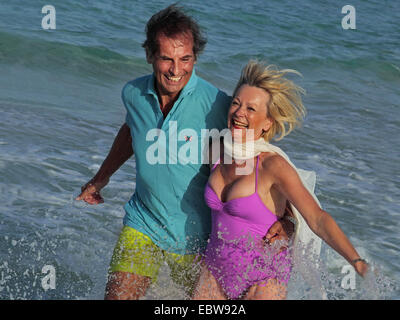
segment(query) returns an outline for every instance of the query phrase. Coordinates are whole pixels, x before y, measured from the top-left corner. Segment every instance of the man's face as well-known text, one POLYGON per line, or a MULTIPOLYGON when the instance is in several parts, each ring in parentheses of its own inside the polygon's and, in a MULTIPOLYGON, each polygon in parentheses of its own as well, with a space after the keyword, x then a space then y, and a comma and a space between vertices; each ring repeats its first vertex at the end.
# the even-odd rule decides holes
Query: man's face
POLYGON ((191 76, 196 59, 193 50, 193 38, 191 33, 184 33, 178 34, 172 37, 166 37, 163 33, 159 33, 157 37, 159 48, 158 52, 153 56, 148 58, 148 62, 152 64, 157 84, 158 93, 162 96, 169 95, 167 96, 176 97, 188 82, 191 76))

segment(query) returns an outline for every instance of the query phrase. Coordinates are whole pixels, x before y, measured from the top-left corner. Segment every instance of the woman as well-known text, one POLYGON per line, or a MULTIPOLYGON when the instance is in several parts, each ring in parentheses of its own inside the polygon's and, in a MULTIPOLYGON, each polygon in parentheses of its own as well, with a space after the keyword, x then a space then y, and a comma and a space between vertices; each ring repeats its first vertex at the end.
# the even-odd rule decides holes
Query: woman
POLYGON ((284 299, 292 265, 290 252, 277 246, 267 246, 263 240, 270 226, 279 218, 283 216, 287 201, 291 203, 301 214, 310 229, 352 264, 358 273, 363 276, 367 271, 368 265, 358 254, 348 239, 330 215, 321 209, 317 202, 304 186, 294 166, 281 150, 268 142, 278 134, 280 140, 297 126, 305 113, 301 98, 302 89, 282 76, 294 70, 276 70, 272 66, 266 67, 261 63, 250 61, 243 70, 233 95, 233 99, 228 114, 228 128, 232 134, 233 143, 224 138, 224 156, 214 164, 205 191, 205 199, 212 212, 212 232, 204 256, 201 274, 192 299, 284 299), (243 167, 250 168, 250 174, 243 174, 243 167))

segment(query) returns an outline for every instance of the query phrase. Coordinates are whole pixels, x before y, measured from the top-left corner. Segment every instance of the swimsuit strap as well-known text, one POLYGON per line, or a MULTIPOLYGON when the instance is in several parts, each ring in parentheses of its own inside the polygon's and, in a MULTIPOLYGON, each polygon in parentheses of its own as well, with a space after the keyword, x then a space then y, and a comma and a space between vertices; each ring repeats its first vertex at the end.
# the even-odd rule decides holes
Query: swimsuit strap
POLYGON ((255 176, 255 190, 257 193, 258 187, 258 174, 259 158, 259 154, 257 157, 256 169, 255 176))
POLYGON ((218 160, 213 166, 211 170, 212 172, 214 170, 216 166, 220 163, 220 157, 218 160))

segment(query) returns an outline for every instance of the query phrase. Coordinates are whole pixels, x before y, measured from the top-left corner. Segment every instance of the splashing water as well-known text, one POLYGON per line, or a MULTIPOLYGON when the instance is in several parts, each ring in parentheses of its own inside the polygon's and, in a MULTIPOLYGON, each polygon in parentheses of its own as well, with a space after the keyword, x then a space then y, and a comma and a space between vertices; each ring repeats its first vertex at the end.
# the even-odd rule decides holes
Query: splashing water
POLYGON ((17 240, 11 239, 7 236, 3 237, 0 242, 1 247, 8 247, 7 251, 8 259, 2 261, 0 268, 0 299, 16 299, 20 300, 31 299, 80 299, 86 296, 94 287, 93 281, 88 275, 80 271, 74 271, 73 262, 68 265, 63 262, 60 254, 60 250, 69 251, 70 242, 64 239, 54 239, 51 241, 46 240, 39 232, 35 233, 17 240), (50 266, 54 268, 56 277, 55 290, 51 290, 46 286, 48 274, 44 266, 50 266), (62 298, 59 296, 62 292, 62 298))
POLYGON ((296 258, 292 275, 288 290, 288 299, 305 300, 315 300, 320 299, 327 300, 358 300, 387 299, 396 288, 395 283, 381 272, 378 266, 375 262, 370 262, 370 268, 364 278, 358 275, 353 267, 348 264, 343 258, 325 244, 323 244, 320 257, 311 257, 308 248, 304 248, 304 250, 299 250, 296 258))
MULTIPOLYGON (((0 240, 0 248, 6 248, 8 258, 2 260, 0 267, 0 299, 102 299, 106 277, 106 271, 88 274, 88 269, 77 268, 78 262, 85 256, 80 256, 74 242, 64 237, 56 237, 49 241, 40 233, 36 231, 17 240, 4 235, 0 240), (44 265, 53 265, 56 271, 56 290, 44 290, 42 282, 46 274, 41 271, 44 265), (100 292, 101 294, 91 297, 92 292, 100 292)), ((292 300, 328 299, 332 300, 355 299, 364 300, 387 299, 396 288, 395 283, 384 274, 379 265, 370 261, 370 270, 363 279, 335 252, 326 246, 324 246, 320 257, 311 257, 307 252, 307 248, 298 251, 293 260, 294 264, 289 283, 287 299, 292 300)), ((157 282, 151 285, 147 293, 143 298, 155 300, 164 299, 171 300, 190 299, 190 295, 183 285, 170 277, 171 270, 166 263, 161 267, 157 282)), ((276 240, 273 245, 276 249, 285 244, 276 240)), ((200 268, 199 262, 194 268, 200 268)))

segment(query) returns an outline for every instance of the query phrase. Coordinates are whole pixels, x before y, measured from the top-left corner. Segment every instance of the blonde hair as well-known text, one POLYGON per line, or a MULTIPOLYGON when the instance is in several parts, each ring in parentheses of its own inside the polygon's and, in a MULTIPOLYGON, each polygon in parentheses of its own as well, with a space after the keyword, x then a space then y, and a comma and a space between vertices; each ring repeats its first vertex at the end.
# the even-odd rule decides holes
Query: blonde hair
POLYGON ((243 69, 239 80, 234 91, 233 97, 240 87, 245 84, 263 89, 271 95, 267 107, 267 116, 273 120, 272 126, 264 135, 264 139, 268 142, 277 135, 280 136, 274 140, 280 140, 294 129, 300 125, 306 113, 306 110, 301 99, 301 94, 305 94, 305 90, 283 76, 289 73, 301 74, 295 70, 289 69, 278 70, 277 66, 271 65, 266 66, 263 62, 251 60, 243 69))

